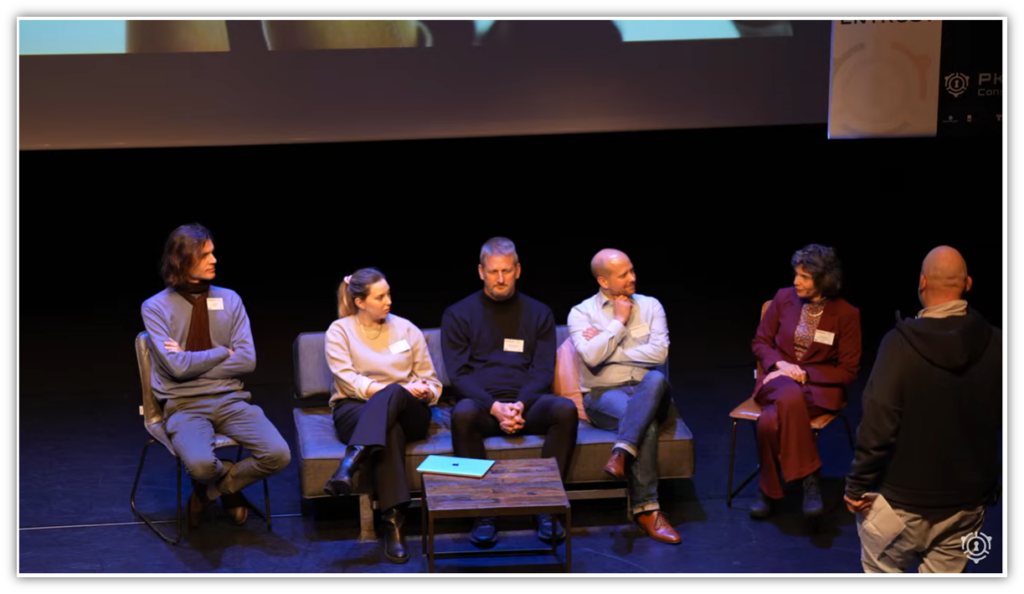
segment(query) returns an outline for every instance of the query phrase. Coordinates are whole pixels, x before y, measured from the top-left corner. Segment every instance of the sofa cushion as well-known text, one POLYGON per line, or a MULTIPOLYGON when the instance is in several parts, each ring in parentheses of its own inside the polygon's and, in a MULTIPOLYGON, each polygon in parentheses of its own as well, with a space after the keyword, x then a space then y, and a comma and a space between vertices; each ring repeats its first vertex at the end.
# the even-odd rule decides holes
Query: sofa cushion
POLYGON ((451 382, 444 364, 440 329, 424 329, 423 333, 430 357, 436 373, 443 386, 446 388, 451 388, 451 382))
POLYGON ((556 356, 555 378, 551 390, 557 395, 570 398, 577 407, 579 419, 590 422, 583 405, 583 397, 580 385, 580 364, 578 355, 571 340, 566 338, 557 349, 556 356))
POLYGON ((298 400, 329 396, 333 386, 333 377, 327 362, 325 352, 325 332, 306 332, 300 334, 293 343, 294 385, 294 395, 298 400))
MULTIPOLYGON (((301 489, 304 497, 324 497, 322 489, 324 484, 337 468, 346 446, 337 439, 329 409, 325 407, 294 409, 301 489)), ((579 421, 577 441, 567 483, 604 482, 608 480, 602 470, 615 440, 615 433, 599 429, 584 421, 579 421)), ((693 436, 680 418, 674 417, 662 424, 659 439, 658 467, 660 478, 687 478, 693 476, 693 436)), ((439 406, 432 409, 432 420, 427 439, 409 443, 406 452, 406 469, 410 490, 421 491, 422 484, 416 468, 429 454, 453 455, 450 425, 451 406, 439 406)), ((487 438, 484 443, 488 459, 519 459, 540 457, 544 436, 528 435, 512 437, 500 436, 487 438)), ((359 473, 356 478, 357 492, 371 492, 372 479, 359 473)))

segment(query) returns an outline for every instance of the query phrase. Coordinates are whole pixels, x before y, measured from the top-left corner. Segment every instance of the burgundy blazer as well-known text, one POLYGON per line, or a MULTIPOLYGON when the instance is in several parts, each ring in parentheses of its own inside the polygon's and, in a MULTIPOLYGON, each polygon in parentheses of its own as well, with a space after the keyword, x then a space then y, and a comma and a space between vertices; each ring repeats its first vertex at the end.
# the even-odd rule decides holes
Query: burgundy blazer
POLYGON ((771 371, 772 366, 780 360, 799 365, 808 375, 807 385, 814 405, 827 410, 840 410, 845 404, 845 388, 857 378, 861 355, 861 331, 859 310, 840 297, 828 298, 817 329, 834 333, 833 345, 815 342, 809 347, 802 360, 796 361, 794 336, 800 317, 803 303, 792 286, 779 290, 764 313, 752 343, 753 352, 761 364, 763 371, 756 384, 754 394, 760 391, 764 377, 771 371))

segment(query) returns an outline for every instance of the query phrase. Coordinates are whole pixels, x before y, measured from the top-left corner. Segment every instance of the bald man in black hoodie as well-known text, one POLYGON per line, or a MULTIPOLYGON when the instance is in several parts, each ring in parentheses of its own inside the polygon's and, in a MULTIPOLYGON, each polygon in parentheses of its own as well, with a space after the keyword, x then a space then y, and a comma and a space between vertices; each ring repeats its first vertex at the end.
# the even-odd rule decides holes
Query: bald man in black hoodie
POLYGON ((917 559, 919 573, 963 573, 967 563, 966 544, 979 536, 985 517, 985 503, 992 501, 999 488, 1002 394, 1002 334, 966 303, 964 296, 973 283, 962 255, 950 246, 934 248, 924 260, 919 282, 919 298, 924 307, 914 319, 897 320, 896 327, 884 337, 863 394, 864 416, 858 431, 854 462, 846 480, 846 503, 851 512, 866 512, 873 499, 864 495, 869 491, 878 491, 907 526, 876 559, 864 547, 861 560, 865 573, 902 573, 917 559))

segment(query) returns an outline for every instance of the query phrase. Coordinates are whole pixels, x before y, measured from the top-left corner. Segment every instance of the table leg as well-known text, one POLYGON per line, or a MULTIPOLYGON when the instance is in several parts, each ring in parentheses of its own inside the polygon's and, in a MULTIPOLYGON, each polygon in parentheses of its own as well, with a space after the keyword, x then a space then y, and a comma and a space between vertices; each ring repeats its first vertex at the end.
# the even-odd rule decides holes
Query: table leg
POLYGON ((426 543, 427 545, 426 522, 426 517, 428 513, 428 505, 425 493, 421 500, 421 554, 425 556, 427 553, 426 543))
POLYGON ((428 528, 429 532, 428 541, 428 573, 433 573, 434 571, 435 544, 434 539, 434 519, 432 516, 428 518, 428 528))
POLYGON ((566 572, 571 574, 572 570, 571 561, 572 563, 572 531, 571 508, 566 510, 566 572))

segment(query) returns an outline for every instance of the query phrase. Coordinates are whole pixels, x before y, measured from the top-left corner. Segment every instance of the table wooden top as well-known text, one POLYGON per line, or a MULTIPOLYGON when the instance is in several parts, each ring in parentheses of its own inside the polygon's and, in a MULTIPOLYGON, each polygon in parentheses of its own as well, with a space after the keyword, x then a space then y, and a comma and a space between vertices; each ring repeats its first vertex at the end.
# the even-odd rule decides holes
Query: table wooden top
POLYGON ((498 460, 483 478, 459 477, 426 473, 422 475, 424 489, 431 514, 467 516, 508 515, 535 513, 563 513, 570 505, 563 486, 556 462, 553 458, 543 459, 498 460))

